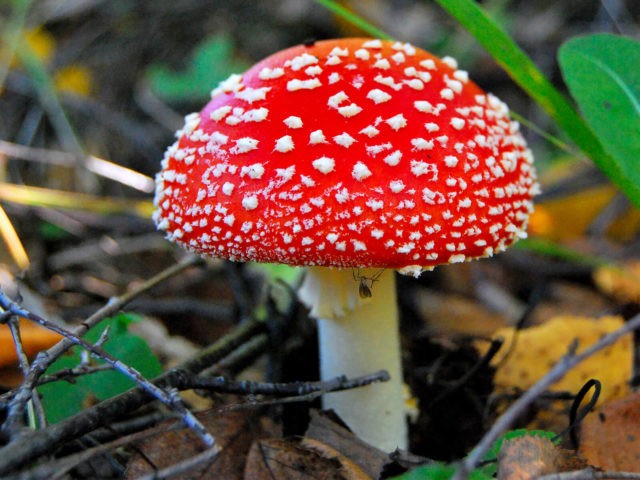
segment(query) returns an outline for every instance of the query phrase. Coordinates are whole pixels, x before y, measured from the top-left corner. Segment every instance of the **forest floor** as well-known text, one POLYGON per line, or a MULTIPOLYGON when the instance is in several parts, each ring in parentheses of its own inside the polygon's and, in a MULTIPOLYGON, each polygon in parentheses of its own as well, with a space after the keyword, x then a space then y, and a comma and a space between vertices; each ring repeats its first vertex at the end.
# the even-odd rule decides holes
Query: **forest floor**
MULTIPOLYGON (((23 381, 14 346, 16 327, 0 326, 0 478, 143 478, 155 471, 172 478, 389 478, 426 463, 447 469, 474 449, 504 412, 512 415, 506 428, 544 431, 532 443, 500 455, 503 465, 527 471, 526 451, 535 451, 550 473, 596 467, 604 470, 640 472, 640 399, 633 393, 638 383, 638 334, 627 333, 579 365, 565 365, 563 379, 543 390, 521 410, 508 409, 557 364, 581 351, 637 318, 640 311, 640 214, 588 161, 525 128, 527 140, 535 155, 543 191, 531 222, 529 241, 489 260, 438 268, 417 278, 398 277, 404 367, 410 415, 410 451, 388 456, 359 441, 322 410, 318 396, 281 399, 264 394, 185 391, 182 397, 222 447, 221 453, 203 449, 193 431, 177 428, 172 401, 160 407, 141 394, 114 402, 110 411, 95 408, 133 385, 102 371, 82 378, 80 369, 101 370, 96 359, 75 351, 60 358, 67 377, 40 389, 47 419, 60 426, 20 444, 10 409, 23 381), (78 425, 64 419, 90 410, 78 425)), ((316 382, 318 373, 315 325, 292 292, 301 272, 194 259, 164 239, 151 221, 154 176, 185 115, 203 107, 216 83, 276 51, 312 39, 365 35, 361 30, 311 0, 212 2, 177 0, 170 2, 110 0, 37 1, 1 5, 0 113, 0 288, 33 316, 20 321, 22 344, 29 358, 58 341, 58 336, 32 326, 35 317, 69 329, 106 318, 111 328, 102 339, 106 350, 151 378, 179 365, 186 371, 263 382, 316 382), (11 38, 19 43, 13 60, 6 56, 11 38)), ((388 34, 442 56, 452 55, 481 87, 495 94, 543 131, 558 135, 556 126, 465 32, 432 1, 370 0, 344 3, 388 34)), ((559 45, 573 36, 600 31, 640 36, 640 6, 635 1, 542 1, 482 2, 554 83, 564 90, 556 56, 559 45)), ((103 322, 86 340, 99 343, 103 322)), ((37 419, 38 406, 30 406, 24 418, 37 419)), ((426 472, 412 478, 437 478, 426 472)))

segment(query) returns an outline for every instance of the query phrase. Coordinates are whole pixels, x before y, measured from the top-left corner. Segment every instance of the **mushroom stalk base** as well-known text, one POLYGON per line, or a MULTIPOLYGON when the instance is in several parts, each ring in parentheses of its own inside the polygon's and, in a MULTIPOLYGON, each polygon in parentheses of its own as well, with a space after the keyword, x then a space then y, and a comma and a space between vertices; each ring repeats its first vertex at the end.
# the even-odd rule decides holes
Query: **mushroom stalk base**
POLYGON ((407 431, 401 365, 400 344, 394 270, 386 270, 371 284, 370 279, 380 273, 380 269, 346 269, 340 270, 321 267, 309 268, 300 292, 300 299, 311 308, 311 315, 318 319, 318 325, 321 366, 321 376, 323 380, 342 375, 357 376, 383 369, 388 371, 391 377, 389 381, 347 391, 327 394, 323 399, 324 408, 334 410, 360 438, 386 452, 407 448, 407 431), (370 298, 360 298, 359 291, 361 277, 368 283, 372 294, 370 298))

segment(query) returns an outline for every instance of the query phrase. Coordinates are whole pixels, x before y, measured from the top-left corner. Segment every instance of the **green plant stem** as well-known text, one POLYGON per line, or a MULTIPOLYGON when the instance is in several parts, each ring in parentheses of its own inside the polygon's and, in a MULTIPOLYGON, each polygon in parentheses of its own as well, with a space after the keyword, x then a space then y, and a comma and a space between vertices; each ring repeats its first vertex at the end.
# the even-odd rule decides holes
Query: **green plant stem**
POLYGON ((0 51, 0 93, 2 89, 9 71, 10 65, 16 53, 24 27, 26 16, 31 4, 31 0, 14 0, 12 15, 6 23, 2 37, 3 47, 0 51))
POLYGON ((528 129, 534 132, 542 138, 559 149, 564 151, 574 156, 584 158, 584 156, 571 145, 554 135, 546 131, 538 125, 512 110, 509 111, 510 116, 528 129))
POLYGON ((16 51, 16 55, 29 75, 37 92, 44 109, 48 114, 58 136, 63 148, 80 158, 84 158, 84 152, 68 119, 59 99, 52 80, 45 66, 32 49, 23 39, 19 44, 19 48, 16 51))
POLYGON ((86 167, 85 161, 87 157, 69 120, 58 96, 52 79, 46 67, 25 40, 19 40, 15 54, 31 79, 41 103, 51 122, 63 149, 73 155, 76 160, 76 178, 80 187, 84 191, 90 191, 93 184, 92 176, 86 167))

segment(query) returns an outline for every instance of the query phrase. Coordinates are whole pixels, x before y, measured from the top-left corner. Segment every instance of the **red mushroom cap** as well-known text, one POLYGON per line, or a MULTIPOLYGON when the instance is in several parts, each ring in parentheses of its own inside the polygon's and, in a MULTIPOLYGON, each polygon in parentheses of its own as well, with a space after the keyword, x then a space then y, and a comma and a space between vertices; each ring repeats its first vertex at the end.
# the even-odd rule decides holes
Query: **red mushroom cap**
POLYGON ((537 185, 531 157, 517 123, 509 119, 507 107, 493 95, 484 93, 451 58, 440 59, 408 44, 370 39, 341 39, 290 48, 268 57, 241 75, 233 75, 212 92, 212 99, 202 112, 189 115, 176 143, 167 150, 157 181, 155 221, 170 239, 197 253, 236 260, 345 267, 386 267, 416 274, 424 268, 489 256, 523 237, 537 185))

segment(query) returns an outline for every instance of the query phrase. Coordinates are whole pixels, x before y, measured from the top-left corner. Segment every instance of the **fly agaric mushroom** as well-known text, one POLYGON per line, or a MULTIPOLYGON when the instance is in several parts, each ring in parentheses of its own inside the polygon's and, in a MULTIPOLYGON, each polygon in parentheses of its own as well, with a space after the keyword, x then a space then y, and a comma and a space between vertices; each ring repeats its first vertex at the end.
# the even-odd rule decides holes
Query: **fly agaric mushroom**
POLYGON ((524 234, 537 184, 530 151, 504 104, 472 83, 451 57, 441 59, 405 43, 366 39, 340 39, 293 47, 270 56, 241 75, 233 75, 212 92, 211 102, 200 112, 189 115, 176 143, 168 148, 157 181, 155 221, 170 239, 199 254, 239 261, 276 262, 309 267, 299 295, 318 320, 322 378, 366 373, 383 368, 390 372, 390 382, 325 396, 325 407, 333 408, 358 435, 383 450, 406 448, 407 441, 394 271, 415 276, 437 265, 467 261, 502 251, 524 234))

